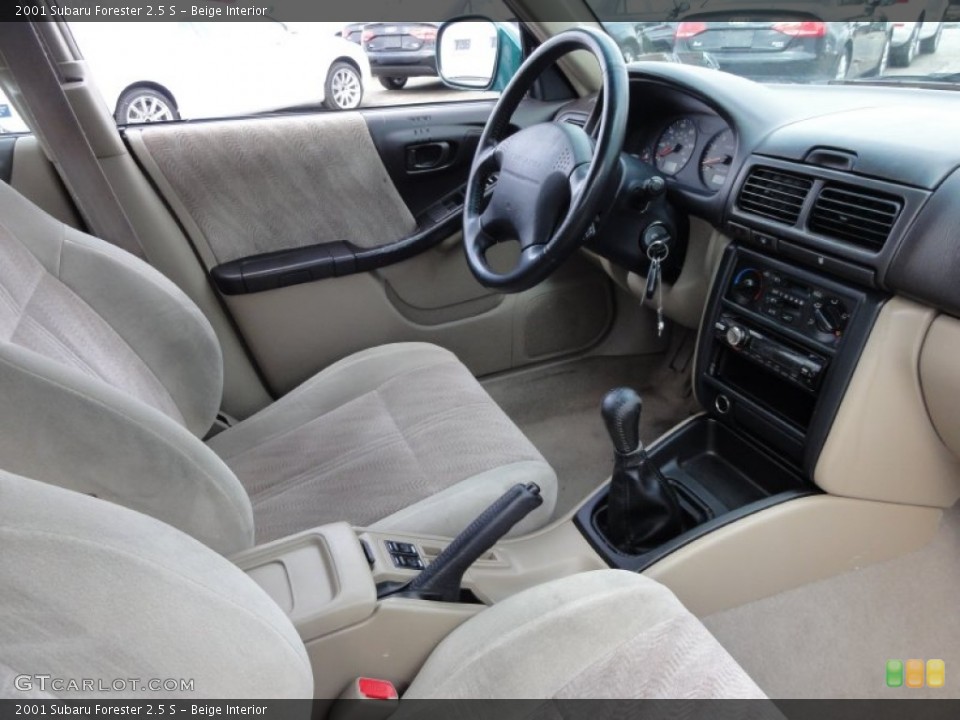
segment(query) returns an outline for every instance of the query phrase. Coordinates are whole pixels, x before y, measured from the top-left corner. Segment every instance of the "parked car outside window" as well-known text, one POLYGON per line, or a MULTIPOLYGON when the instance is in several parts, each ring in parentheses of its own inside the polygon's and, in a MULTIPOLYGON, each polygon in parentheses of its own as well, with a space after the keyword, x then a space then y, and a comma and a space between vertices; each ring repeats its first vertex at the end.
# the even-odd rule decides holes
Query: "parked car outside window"
POLYGON ((321 37, 295 32, 278 22, 126 23, 72 22, 72 31, 100 89, 119 124, 130 124, 251 114, 304 106, 323 106, 330 110, 347 110, 359 108, 371 77, 367 57, 356 44, 334 36, 321 37), (176 52, 154 52, 157 47, 176 48, 176 52))

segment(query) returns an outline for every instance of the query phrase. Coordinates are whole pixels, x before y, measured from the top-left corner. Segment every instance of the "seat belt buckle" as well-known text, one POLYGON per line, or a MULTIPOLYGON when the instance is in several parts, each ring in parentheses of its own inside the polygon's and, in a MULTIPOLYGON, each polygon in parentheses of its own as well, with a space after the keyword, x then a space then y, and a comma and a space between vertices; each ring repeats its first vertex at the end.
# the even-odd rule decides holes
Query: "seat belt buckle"
POLYGON ((399 703, 399 694, 391 681, 364 677, 358 677, 347 686, 335 702, 328 717, 332 720, 384 720, 397 710, 399 703))

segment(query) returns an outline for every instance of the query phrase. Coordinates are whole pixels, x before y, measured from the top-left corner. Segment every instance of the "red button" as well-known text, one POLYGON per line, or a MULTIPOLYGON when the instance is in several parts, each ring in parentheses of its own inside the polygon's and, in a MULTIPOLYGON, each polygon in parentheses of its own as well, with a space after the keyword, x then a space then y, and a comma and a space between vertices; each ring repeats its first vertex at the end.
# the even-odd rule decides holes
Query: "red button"
POLYGON ((358 688, 361 695, 367 699, 380 700, 394 700, 398 699, 398 694, 392 683, 388 681, 368 678, 358 678, 358 688))

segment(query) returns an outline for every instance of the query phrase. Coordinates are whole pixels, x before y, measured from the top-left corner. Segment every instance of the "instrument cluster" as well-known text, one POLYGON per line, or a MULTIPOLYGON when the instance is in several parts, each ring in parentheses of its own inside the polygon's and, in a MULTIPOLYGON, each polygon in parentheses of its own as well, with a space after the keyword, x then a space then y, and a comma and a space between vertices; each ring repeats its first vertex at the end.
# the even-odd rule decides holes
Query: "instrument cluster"
POLYGON ((652 164, 673 184, 677 184, 688 190, 700 193, 714 193, 720 191, 732 180, 730 176, 737 152, 737 138, 735 133, 720 117, 710 114, 685 114, 649 124, 635 132, 630 141, 629 151, 644 162, 652 164))

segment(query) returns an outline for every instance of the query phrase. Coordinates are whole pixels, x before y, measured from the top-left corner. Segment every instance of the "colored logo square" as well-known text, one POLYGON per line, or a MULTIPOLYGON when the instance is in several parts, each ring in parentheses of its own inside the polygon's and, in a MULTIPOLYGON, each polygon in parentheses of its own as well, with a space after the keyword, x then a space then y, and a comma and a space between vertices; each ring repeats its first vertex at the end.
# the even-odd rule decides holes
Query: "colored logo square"
POLYGON ((926 671, 926 682, 928 687, 933 688, 940 688, 944 687, 945 681, 945 662, 941 659, 927 660, 926 671))
POLYGON ((904 666, 902 661, 898 660, 888 660, 886 664, 886 685, 891 688, 902 687, 904 680, 904 666))
POLYGON ((923 660, 917 659, 908 659, 905 665, 905 683, 908 688, 918 689, 924 687, 924 664, 923 660))

